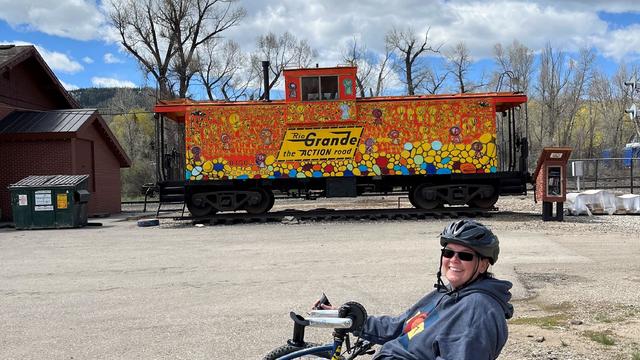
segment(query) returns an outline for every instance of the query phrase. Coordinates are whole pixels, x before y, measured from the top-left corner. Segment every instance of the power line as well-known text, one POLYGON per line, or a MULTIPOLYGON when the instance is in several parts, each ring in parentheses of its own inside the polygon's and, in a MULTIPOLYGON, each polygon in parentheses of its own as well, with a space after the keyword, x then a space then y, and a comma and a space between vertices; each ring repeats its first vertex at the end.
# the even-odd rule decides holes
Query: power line
POLYGON ((15 106, 0 104, 0 108, 10 109, 15 110, 21 111, 40 112, 48 112, 53 111, 65 113, 83 113, 89 110, 93 110, 97 111, 100 115, 105 116, 117 116, 139 114, 156 114, 152 111, 141 111, 119 112, 102 112, 101 109, 108 110, 114 110, 109 108, 96 108, 74 109, 62 109, 48 110, 32 109, 15 106))

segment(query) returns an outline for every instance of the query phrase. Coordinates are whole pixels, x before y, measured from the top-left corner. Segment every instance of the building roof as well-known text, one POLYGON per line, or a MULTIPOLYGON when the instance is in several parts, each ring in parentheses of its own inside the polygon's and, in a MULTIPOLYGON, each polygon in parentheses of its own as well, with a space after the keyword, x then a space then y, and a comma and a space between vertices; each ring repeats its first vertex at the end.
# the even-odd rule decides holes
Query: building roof
POLYGON ((78 131, 82 125, 94 115, 97 109, 74 109, 70 110, 61 110, 37 112, 35 111, 16 111, 7 116, 6 118, 0 121, 0 134, 7 133, 15 134, 20 133, 41 133, 74 132, 78 131))
POLYGON ((0 45, 0 68, 5 66, 9 66, 11 61, 17 60, 23 58, 30 50, 34 46, 26 46, 4 45, 0 45))
POLYGON ((77 134, 82 128, 94 123, 98 124, 97 128, 114 154, 118 158, 121 167, 129 167, 131 163, 130 159, 120 145, 118 141, 96 109, 69 109, 67 110, 37 111, 15 111, 0 120, 0 139, 5 140, 65 139, 78 137, 77 134))
MULTIPOLYGON (((4 45, 0 45, 0 75, 8 71, 20 64, 30 59, 35 60, 46 75, 46 78, 51 82, 68 104, 66 107, 73 108, 78 108, 79 106, 78 102, 69 94, 53 72, 40 55, 34 46, 30 45, 19 46, 3 44, 4 45)), ((41 79, 44 81, 47 79, 41 79)))

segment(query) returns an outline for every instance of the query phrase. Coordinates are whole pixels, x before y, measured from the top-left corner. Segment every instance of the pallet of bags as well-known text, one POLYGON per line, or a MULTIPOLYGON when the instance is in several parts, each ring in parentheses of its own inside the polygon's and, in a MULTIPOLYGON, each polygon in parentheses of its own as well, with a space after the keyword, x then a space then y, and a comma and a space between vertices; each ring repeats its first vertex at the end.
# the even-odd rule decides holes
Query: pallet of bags
POLYGON ((615 213, 617 209, 617 204, 615 196, 612 192, 605 190, 589 190, 579 193, 568 193, 566 203, 569 214, 576 215, 586 214, 589 215, 602 215, 606 214, 611 215, 615 213))
POLYGON ((616 203, 617 207, 616 214, 640 214, 640 195, 632 194, 625 194, 616 197, 616 203))
POLYGON ((585 198, 579 193, 575 192, 571 192, 566 194, 565 209, 568 215, 587 215, 591 216, 592 215, 585 202, 585 198))

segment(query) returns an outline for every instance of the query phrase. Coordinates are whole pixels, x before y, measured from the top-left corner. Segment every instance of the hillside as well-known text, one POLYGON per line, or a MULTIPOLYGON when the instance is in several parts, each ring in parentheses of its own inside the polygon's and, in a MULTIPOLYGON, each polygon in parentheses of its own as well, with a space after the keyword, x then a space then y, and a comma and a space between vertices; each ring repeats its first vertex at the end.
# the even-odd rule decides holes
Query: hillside
POLYGON ((79 103, 82 108, 98 108, 106 119, 113 115, 125 112, 131 109, 143 109, 151 111, 155 103, 155 90, 150 88, 83 88, 70 91, 70 93, 79 103))

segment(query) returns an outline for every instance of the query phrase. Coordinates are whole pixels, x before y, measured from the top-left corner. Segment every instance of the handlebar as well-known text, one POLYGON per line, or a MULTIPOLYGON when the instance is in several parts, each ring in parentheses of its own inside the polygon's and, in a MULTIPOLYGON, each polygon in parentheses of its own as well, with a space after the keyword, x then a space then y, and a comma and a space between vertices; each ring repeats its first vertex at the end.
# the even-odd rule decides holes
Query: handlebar
POLYGON ((339 317, 338 312, 339 314, 339 309, 335 309, 331 310, 312 310, 308 313, 310 317, 329 318, 335 318, 339 317))
POLYGON ((345 329, 351 328, 353 324, 353 320, 349 318, 308 318, 305 320, 309 321, 309 326, 316 327, 324 328, 345 329))
POLYGON ((293 319, 294 323, 299 325, 323 328, 344 329, 352 328, 351 327, 353 324, 353 320, 350 318, 338 318, 338 310, 314 310, 328 313, 323 316, 317 317, 310 317, 306 318, 293 312, 290 313, 291 318, 293 319))

